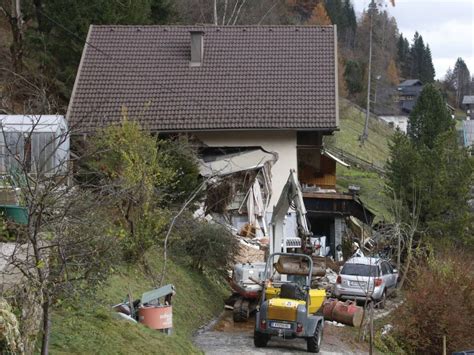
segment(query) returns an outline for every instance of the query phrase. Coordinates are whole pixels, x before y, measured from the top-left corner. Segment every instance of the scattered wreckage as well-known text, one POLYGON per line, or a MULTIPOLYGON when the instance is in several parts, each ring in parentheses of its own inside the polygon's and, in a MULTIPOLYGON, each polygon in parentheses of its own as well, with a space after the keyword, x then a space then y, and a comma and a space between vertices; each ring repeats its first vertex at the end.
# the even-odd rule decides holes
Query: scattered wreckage
POLYGON ((169 335, 171 334, 173 326, 172 317, 172 298, 176 293, 174 285, 169 284, 159 288, 143 293, 140 299, 133 300, 131 293, 129 293, 125 301, 112 307, 117 318, 126 320, 135 323, 139 322, 152 329, 160 330, 169 335))

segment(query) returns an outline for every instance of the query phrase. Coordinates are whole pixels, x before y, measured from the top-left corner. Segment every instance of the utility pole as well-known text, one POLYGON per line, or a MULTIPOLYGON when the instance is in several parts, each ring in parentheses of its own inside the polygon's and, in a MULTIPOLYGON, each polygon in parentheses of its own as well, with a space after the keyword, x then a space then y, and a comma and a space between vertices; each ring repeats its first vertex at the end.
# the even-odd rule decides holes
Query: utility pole
POLYGON ((360 138, 362 145, 368 138, 368 128, 370 113, 370 104, 371 84, 372 54, 373 20, 373 11, 376 1, 372 0, 369 6, 369 16, 370 20, 369 37, 369 51, 368 74, 367 97, 366 115, 364 127, 364 130, 360 138))

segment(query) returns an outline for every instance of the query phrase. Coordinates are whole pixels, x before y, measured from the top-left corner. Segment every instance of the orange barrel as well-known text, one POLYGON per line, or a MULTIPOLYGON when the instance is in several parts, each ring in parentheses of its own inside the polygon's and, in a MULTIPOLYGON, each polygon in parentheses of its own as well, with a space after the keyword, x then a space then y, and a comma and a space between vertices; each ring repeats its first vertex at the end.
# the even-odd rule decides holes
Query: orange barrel
POLYGON ((360 327, 361 323, 362 323, 363 309, 362 307, 356 305, 356 303, 352 301, 340 302, 340 301, 336 303, 332 312, 332 316, 335 321, 345 324, 357 327, 360 327))
POLYGON ((140 306, 138 312, 139 318, 139 322, 142 323, 152 329, 165 329, 172 328, 172 305, 168 306, 140 306))
POLYGON ((328 300, 324 302, 323 309, 323 314, 325 319, 328 320, 333 320, 333 315, 332 317, 333 310, 335 306, 338 301, 337 299, 328 299, 328 300))

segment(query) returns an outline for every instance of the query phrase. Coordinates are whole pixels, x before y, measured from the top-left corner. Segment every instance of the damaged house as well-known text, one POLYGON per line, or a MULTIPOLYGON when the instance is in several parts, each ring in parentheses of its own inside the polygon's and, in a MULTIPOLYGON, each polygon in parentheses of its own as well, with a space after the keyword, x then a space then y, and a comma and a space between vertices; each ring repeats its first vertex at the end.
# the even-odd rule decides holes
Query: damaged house
MULTIPOLYGON (((67 117, 76 134, 86 134, 100 127, 120 122, 125 107, 130 118, 137 119, 144 128, 161 135, 187 134, 197 144, 201 158, 201 174, 210 179, 205 210, 216 218, 219 214, 237 233, 247 236, 266 237, 271 214, 288 177, 290 169, 296 169, 305 192, 305 201, 314 235, 327 237, 331 255, 343 234, 343 219, 351 214, 370 215, 357 201, 353 194, 337 193, 336 188, 336 157, 325 150, 322 144, 324 135, 330 135, 338 129, 337 38, 335 26, 207 26, 91 26, 87 38, 68 110, 67 117)), ((294 233, 294 218, 289 214, 287 226, 289 234, 294 233)))

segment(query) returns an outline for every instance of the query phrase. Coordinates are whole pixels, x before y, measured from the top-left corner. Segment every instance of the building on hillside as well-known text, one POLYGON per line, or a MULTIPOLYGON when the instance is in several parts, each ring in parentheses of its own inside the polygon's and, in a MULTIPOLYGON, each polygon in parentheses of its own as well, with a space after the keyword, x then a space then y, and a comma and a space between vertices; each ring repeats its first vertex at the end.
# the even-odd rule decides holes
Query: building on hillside
POLYGON ((398 94, 398 99, 401 111, 407 114, 411 113, 421 92, 423 89, 423 84, 420 80, 416 79, 409 79, 399 84, 397 88, 398 94))
MULTIPOLYGON (((138 120, 143 128, 164 136, 183 134, 190 135, 201 153, 201 175, 211 177, 215 184, 209 187, 204 212, 221 212, 238 233, 268 234, 265 227, 289 175, 290 169, 297 169, 301 184, 326 194, 324 200, 341 200, 335 189, 335 161, 323 151, 323 136, 332 134, 339 126, 337 74, 337 39, 336 26, 91 26, 87 38, 68 110, 67 117, 76 136, 86 136, 107 125, 118 124, 125 110, 130 118, 138 120)), ((334 245, 342 217, 348 213, 347 202, 339 204, 335 202, 326 207, 308 211, 314 235, 326 234, 334 245)), ((365 211, 351 194, 344 199, 353 202, 365 211)), ((307 195, 308 201, 321 198, 307 195)))
POLYGON ((413 109, 417 99, 423 88, 423 85, 421 81, 416 79, 409 79, 411 80, 406 80, 399 84, 396 90, 392 87, 391 94, 385 93, 385 96, 389 95, 392 99, 393 105, 386 104, 378 106, 376 113, 379 119, 385 122, 394 129, 398 129, 407 134, 408 126, 408 117, 413 109))
POLYGON ((466 112, 466 119, 469 120, 473 120, 474 118, 474 96, 467 96, 467 95, 463 97, 463 99, 462 104, 466 112))

